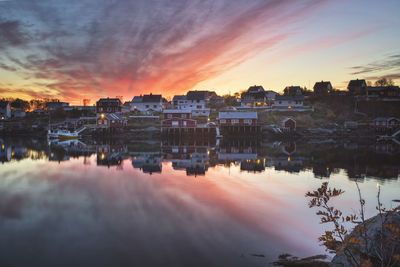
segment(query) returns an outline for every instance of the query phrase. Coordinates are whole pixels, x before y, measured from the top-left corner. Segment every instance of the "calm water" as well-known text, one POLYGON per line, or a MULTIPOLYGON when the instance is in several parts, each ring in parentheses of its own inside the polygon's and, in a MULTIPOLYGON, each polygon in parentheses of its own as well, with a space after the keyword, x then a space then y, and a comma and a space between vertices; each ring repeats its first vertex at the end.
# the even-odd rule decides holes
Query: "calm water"
POLYGON ((347 192, 334 202, 346 212, 358 211, 355 180, 359 181, 362 192, 367 202, 367 212, 370 217, 375 213, 377 186, 381 186, 383 202, 387 208, 395 206, 394 199, 400 199, 400 183, 398 177, 400 166, 399 147, 395 143, 359 144, 349 142, 321 144, 287 143, 262 143, 252 141, 192 142, 162 141, 136 142, 74 142, 50 145, 38 140, 0 140, 0 266, 264 266, 285 252, 304 257, 326 252, 318 243, 317 238, 327 226, 319 224, 315 211, 308 208, 305 193, 318 187, 325 181, 347 192), (266 257, 256 257, 251 254, 262 254, 266 257))

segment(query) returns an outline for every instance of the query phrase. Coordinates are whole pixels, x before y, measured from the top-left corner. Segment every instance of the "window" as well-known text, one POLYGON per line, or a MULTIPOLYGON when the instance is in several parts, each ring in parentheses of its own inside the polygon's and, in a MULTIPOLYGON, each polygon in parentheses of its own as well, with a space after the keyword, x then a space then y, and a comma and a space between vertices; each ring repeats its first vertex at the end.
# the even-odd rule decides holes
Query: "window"
POLYGON ((183 123, 184 126, 187 126, 187 122, 185 120, 183 123))
POLYGON ((245 118, 244 123, 249 124, 253 123, 252 122, 252 120, 250 119, 246 119, 245 118))
POLYGON ((145 105, 146 108, 149 108, 149 105, 145 105))
POLYGON ((157 105, 153 105, 154 108, 157 108, 157 105))
POLYGON ((186 118, 186 114, 181 114, 181 118, 186 118))
POLYGON ((177 121, 172 121, 172 126, 179 126, 179 122, 177 121))
POLYGON ((98 124, 102 124, 103 121, 102 120, 98 120, 98 124))
POLYGON ((226 122, 226 120, 225 119, 221 119, 220 122, 221 123, 225 124, 226 122))
POLYGON ((239 119, 233 119, 231 120, 232 124, 238 124, 239 123, 239 119))
POLYGON ((115 120, 112 120, 113 125, 115 122, 115 120))
POLYGON ((279 101, 279 104, 282 104, 282 101, 279 101))
POLYGON ((202 109, 202 106, 201 105, 197 105, 197 109, 202 109))
POLYGON ((172 114, 168 114, 167 116, 168 118, 172 118, 172 114))

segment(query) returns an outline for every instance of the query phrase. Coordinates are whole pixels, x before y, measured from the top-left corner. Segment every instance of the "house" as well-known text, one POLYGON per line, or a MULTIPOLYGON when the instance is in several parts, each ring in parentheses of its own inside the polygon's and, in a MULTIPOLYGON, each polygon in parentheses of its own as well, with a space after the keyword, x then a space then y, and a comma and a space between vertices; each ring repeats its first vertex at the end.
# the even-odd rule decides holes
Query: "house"
POLYGON ((367 94, 368 98, 383 98, 400 97, 400 90, 399 86, 382 86, 374 87, 371 86, 367 87, 367 94))
POLYGON ((302 88, 299 86, 287 86, 284 90, 284 95, 293 96, 301 96, 302 94, 302 88))
POLYGON ((274 109, 287 109, 289 110, 295 108, 302 108, 303 106, 304 100, 304 96, 293 96, 277 95, 274 102, 274 109))
POLYGON ((245 108, 263 107, 268 106, 267 99, 264 88, 261 86, 254 85, 254 86, 249 87, 247 91, 241 94, 241 106, 245 108))
POLYGON ((240 112, 219 112, 218 120, 218 124, 222 127, 237 126, 257 126, 258 124, 258 117, 257 112, 246 112, 242 111, 240 112))
POLYGON ((115 113, 103 113, 97 116, 96 124, 96 128, 103 129, 118 128, 122 128, 126 126, 127 126, 127 120, 119 115, 115 113))
POLYGON ((134 111, 139 111, 143 113, 161 112, 163 108, 163 99, 161 95, 157 95, 149 94, 150 95, 136 96, 135 96, 131 102, 131 110, 134 111))
POLYGON ((265 90, 265 94, 268 102, 269 100, 272 104, 275 99, 277 95, 280 95, 277 92, 270 90, 266 91, 265 90))
POLYGON ((296 131, 296 121, 294 119, 290 118, 284 118, 286 119, 282 120, 281 125, 281 129, 286 132, 291 132, 296 131))
POLYGON ((11 109, 10 102, 8 101, 0 101, 0 120, 4 120, 7 119, 11 117, 11 109))
POLYGON ((153 174, 154 173, 161 173, 162 171, 162 163, 161 156, 159 156, 152 154, 141 154, 131 158, 133 167, 142 170, 144 174, 145 173, 153 174))
POLYGON ((51 102, 47 102, 46 104, 48 112, 49 111, 54 111, 58 109, 64 109, 64 108, 69 106, 69 103, 65 102, 55 101, 51 102))
POLYGON ((400 119, 392 117, 380 117, 375 119, 373 124, 376 130, 378 131, 395 130, 400 127, 400 119))
POLYGON ((26 117, 26 112, 23 110, 14 110, 13 113, 14 118, 22 118, 26 117))
POLYGON ((367 91, 367 85, 365 80, 363 79, 360 80, 358 79, 354 80, 351 80, 348 85, 347 89, 349 90, 350 94, 355 95, 366 95, 367 91))
POLYGON ((122 108, 122 104, 119 98, 101 98, 100 100, 96 102, 96 113, 117 113, 121 113, 122 108))
POLYGON ((210 113, 210 108, 206 108, 209 103, 211 96, 211 92, 207 91, 189 91, 186 96, 184 95, 175 95, 172 101, 174 109, 190 110, 192 112, 192 116, 194 117, 199 116, 204 116, 208 117, 210 113))
POLYGON ((332 92, 332 88, 333 90, 331 83, 328 81, 323 81, 319 82, 316 82, 313 88, 314 90, 314 94, 317 96, 325 96, 332 92))
POLYGON ((163 113, 162 127, 163 129, 170 128, 193 128, 197 126, 197 121, 193 119, 192 118, 192 112, 189 110, 171 109, 169 110, 164 110, 163 113))

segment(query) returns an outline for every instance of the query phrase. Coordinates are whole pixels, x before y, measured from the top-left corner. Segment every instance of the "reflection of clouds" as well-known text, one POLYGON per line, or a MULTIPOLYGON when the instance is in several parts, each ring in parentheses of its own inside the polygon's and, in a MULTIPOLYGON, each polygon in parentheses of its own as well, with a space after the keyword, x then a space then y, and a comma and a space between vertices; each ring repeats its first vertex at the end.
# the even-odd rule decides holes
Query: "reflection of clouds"
POLYGON ((268 233, 256 224, 263 225, 262 216, 254 216, 254 211, 251 205, 257 204, 256 210, 263 207, 256 200, 266 201, 254 187, 251 191, 241 188, 240 183, 225 185, 233 188, 224 191, 218 184, 204 179, 199 181, 186 177, 184 173, 171 175, 172 167, 168 166, 166 175, 154 174, 150 177, 132 168, 123 172, 84 165, 78 160, 73 160, 60 164, 48 163, 47 168, 32 168, 29 175, 21 170, 22 162, 10 163, 18 173, 7 172, 17 180, 7 176, 7 183, 0 183, 1 198, 8 215, 19 214, 19 220, 9 224, 2 218, 0 249, 13 252, 0 256, 2 262, 15 262, 23 265, 25 260, 38 256, 36 263, 53 265, 62 259, 66 266, 76 263, 101 266, 117 262, 124 264, 166 265, 179 266, 234 266, 251 265, 258 259, 240 258, 240 255, 260 251, 264 253, 269 247, 273 255, 277 245, 282 244, 272 234, 268 240, 268 233), (236 198, 242 191, 243 199, 236 198), (245 201, 249 198, 254 198, 249 202, 245 201), (255 218, 261 221, 254 223, 255 218), (2 240, 9 240, 6 244, 2 240))

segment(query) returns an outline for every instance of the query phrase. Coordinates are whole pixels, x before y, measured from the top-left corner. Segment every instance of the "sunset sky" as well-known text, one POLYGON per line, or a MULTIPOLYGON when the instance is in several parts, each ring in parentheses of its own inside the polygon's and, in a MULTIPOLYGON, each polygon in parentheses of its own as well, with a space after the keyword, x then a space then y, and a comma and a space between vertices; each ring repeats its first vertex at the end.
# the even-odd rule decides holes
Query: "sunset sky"
POLYGON ((400 82, 400 1, 396 0, 340 0, 334 1, 320 0, 103 0, 0 0, 0 97, 21 97, 26 99, 52 97, 80 105, 83 98, 90 98, 94 101, 100 97, 123 95, 126 101, 139 94, 150 93, 161 93, 166 97, 192 90, 215 90, 218 94, 234 93, 255 84, 280 92, 287 85, 313 86, 316 81, 330 80, 335 88, 344 89, 350 79, 363 78, 373 81, 382 76, 387 76, 400 82))

